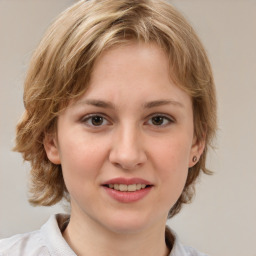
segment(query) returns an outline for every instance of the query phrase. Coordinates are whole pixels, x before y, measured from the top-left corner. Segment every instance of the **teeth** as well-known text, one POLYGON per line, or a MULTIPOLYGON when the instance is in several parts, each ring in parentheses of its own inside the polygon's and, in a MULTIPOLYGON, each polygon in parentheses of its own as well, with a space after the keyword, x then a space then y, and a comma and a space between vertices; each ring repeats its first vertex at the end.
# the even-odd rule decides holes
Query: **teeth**
POLYGON ((133 185, 128 185, 127 187, 128 191, 133 192, 131 191, 136 191, 136 187, 137 188, 136 184, 131 184, 133 185))
POLYGON ((139 190, 142 188, 142 184, 136 184, 136 189, 139 190))
POLYGON ((127 191, 128 187, 128 186, 124 184, 120 184, 119 186, 119 190, 122 191, 127 191))
POLYGON ((146 184, 132 184, 128 185, 124 184, 108 184, 108 187, 119 191, 125 192, 129 191, 130 192, 134 192, 145 188, 146 186, 146 184))

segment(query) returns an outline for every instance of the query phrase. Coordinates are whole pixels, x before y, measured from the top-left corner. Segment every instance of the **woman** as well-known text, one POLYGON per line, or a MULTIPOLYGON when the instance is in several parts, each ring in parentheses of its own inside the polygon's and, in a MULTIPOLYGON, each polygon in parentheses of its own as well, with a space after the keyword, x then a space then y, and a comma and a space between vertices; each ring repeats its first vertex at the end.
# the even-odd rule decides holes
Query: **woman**
POLYGON ((34 205, 51 206, 65 198, 70 202, 71 210, 70 215, 54 215, 40 230, 6 239, 0 241, 0 255, 136 255, 169 256, 192 255, 204 255, 191 248, 182 245, 173 231, 166 227, 166 220, 179 212, 183 204, 189 202, 193 195, 193 184, 201 172, 210 174, 205 165, 206 154, 216 130, 216 104, 214 83, 208 58, 200 42, 192 28, 176 10, 166 2, 149 0, 100 0, 79 2, 64 12, 51 26, 33 55, 25 83, 24 95, 25 113, 17 127, 16 150, 22 153, 25 160, 31 162, 31 195, 30 202, 34 205))

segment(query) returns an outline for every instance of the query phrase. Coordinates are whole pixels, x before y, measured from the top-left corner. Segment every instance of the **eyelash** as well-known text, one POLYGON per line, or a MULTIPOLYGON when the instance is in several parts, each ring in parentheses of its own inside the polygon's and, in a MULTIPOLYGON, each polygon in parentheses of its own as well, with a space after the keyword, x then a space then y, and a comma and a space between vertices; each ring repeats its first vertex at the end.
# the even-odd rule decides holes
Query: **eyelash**
POLYGON ((155 118, 160 118, 166 123, 164 124, 156 125, 152 124, 150 124, 158 128, 165 127, 176 121, 172 118, 163 114, 159 114, 161 113, 157 114, 151 115, 149 121, 147 121, 147 123, 151 120, 152 123, 152 119, 155 118))
MULTIPOLYGON (((99 128, 103 126, 111 124, 111 122, 106 118, 104 114, 98 113, 94 114, 90 114, 82 118, 81 122, 87 125, 87 126, 95 128, 99 128), (94 121, 92 119, 97 117, 101 118, 103 123, 98 125, 94 125, 92 122, 94 121), (107 122, 107 124, 105 123, 103 122, 107 122)), ((151 115, 146 123, 147 125, 151 120, 151 125, 158 128, 165 127, 176 121, 172 118, 163 114, 159 114, 161 113, 157 114, 151 115), (152 119, 154 118, 162 118, 161 122, 162 121, 166 123, 163 124, 161 124, 159 125, 153 124, 152 119)))
POLYGON ((97 113, 99 114, 90 114, 82 118, 81 122, 82 120, 82 124, 83 123, 90 127, 100 127, 104 125, 108 125, 107 124, 95 125, 92 124, 92 119, 98 117, 103 119, 103 123, 104 122, 108 121, 106 122, 110 123, 107 119, 103 114, 97 113), (90 125, 89 123, 90 121, 90 125))

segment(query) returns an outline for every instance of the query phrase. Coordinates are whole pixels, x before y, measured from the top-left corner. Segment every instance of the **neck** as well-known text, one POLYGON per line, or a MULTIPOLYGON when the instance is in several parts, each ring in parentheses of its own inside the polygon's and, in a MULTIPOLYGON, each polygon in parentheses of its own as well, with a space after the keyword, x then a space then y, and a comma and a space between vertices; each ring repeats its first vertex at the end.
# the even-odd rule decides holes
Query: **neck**
POLYGON ((126 256, 130 255, 137 256, 145 255, 152 256, 158 255, 161 256, 168 256, 169 251, 165 243, 165 223, 162 225, 158 225, 133 233, 122 233, 110 231, 88 219, 81 221, 78 217, 71 214, 70 222, 64 232, 63 236, 67 242, 77 255, 82 256, 92 255, 97 256, 101 256, 110 255, 115 256, 119 255, 126 256))

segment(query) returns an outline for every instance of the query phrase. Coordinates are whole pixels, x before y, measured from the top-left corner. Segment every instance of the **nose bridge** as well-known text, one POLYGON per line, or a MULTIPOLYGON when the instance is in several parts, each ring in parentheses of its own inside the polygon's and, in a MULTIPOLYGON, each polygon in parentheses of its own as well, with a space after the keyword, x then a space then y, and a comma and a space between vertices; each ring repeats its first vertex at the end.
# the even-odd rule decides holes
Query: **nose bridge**
POLYGON ((130 124, 124 124, 119 126, 115 132, 112 147, 110 154, 110 160, 112 163, 121 167, 124 169, 132 169, 143 164, 146 160, 146 153, 143 147, 142 139, 142 135, 140 129, 137 125, 129 123, 130 124))

